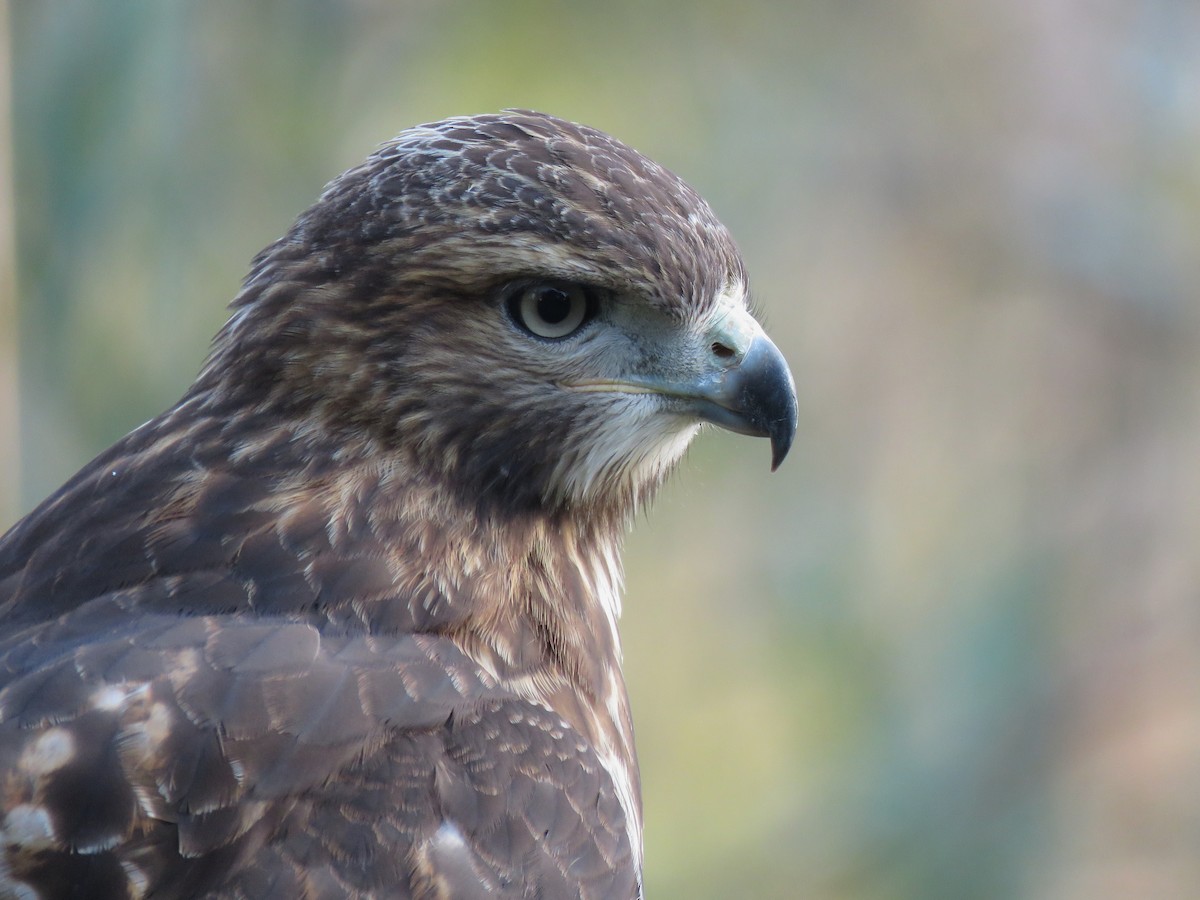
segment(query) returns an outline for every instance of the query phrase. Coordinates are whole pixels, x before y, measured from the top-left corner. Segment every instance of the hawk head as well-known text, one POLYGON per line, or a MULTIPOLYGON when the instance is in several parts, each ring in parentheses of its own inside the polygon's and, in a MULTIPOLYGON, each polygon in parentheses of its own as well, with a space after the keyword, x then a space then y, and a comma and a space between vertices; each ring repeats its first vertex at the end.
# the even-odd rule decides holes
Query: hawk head
POLYGON ((774 466, 785 456, 797 427, 794 387, 784 359, 747 310, 747 274, 733 241, 706 203, 678 177, 606 134, 547 115, 517 111, 450 120, 407 130, 330 185, 287 235, 259 256, 195 390, 220 386, 220 395, 274 414, 301 416, 348 448, 365 441, 477 501, 515 509, 631 511, 661 482, 704 421, 771 440, 774 466))

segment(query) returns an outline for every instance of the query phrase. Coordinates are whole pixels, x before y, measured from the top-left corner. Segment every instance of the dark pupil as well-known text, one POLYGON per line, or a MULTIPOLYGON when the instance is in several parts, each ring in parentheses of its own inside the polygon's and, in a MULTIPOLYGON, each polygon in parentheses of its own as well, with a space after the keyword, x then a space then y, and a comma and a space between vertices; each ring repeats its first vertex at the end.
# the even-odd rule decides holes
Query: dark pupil
POLYGON ((543 290, 538 297, 537 310, 539 317, 548 324, 559 324, 567 318, 571 309, 571 303, 570 296, 564 291, 552 288, 543 290))

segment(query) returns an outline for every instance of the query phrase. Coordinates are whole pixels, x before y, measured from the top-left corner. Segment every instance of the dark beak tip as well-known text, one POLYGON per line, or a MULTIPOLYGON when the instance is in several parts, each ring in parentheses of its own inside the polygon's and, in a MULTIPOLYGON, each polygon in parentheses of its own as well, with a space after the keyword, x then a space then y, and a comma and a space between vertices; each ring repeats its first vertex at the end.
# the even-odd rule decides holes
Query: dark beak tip
POLYGON ((771 472, 777 471, 792 446, 798 426, 798 405, 794 381, 785 360, 768 338, 765 342, 769 350, 767 354, 768 361, 764 367, 768 371, 762 381, 763 389, 759 401, 759 407, 766 433, 770 441, 772 453, 771 472))
POLYGON ((773 473, 777 471, 787 454, 787 448, 772 441, 772 459, 770 471, 773 473))
POLYGON ((771 471, 775 473, 785 459, 792 445, 797 428, 797 408, 794 393, 790 398, 788 414, 771 422, 768 428, 768 434, 771 444, 772 456, 771 471))

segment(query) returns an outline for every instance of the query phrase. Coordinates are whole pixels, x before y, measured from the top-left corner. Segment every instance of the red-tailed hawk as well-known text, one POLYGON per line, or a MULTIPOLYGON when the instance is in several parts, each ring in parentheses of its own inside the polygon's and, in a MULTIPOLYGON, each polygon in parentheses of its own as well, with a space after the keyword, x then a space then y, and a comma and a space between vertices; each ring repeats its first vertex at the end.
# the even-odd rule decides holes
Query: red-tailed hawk
POLYGON ((441 121, 408 130, 333 183, 282 239, 258 256, 200 375, 179 403, 96 458, 0 540, 0 896, 12 898, 631 898, 641 896, 642 837, 639 781, 619 649, 620 543, 631 516, 674 466, 703 421, 770 439, 777 466, 797 427, 794 385, 781 355, 746 310, 747 277, 734 243, 704 201, 677 177, 602 132, 530 112, 441 121))

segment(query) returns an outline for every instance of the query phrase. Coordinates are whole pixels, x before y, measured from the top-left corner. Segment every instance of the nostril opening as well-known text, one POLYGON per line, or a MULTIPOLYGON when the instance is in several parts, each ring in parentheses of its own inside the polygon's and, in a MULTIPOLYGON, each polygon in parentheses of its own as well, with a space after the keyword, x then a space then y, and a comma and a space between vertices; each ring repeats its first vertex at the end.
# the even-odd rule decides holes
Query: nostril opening
POLYGON ((711 352, 717 357, 723 359, 732 358, 735 354, 735 350, 719 342, 714 342, 711 346, 711 352))

